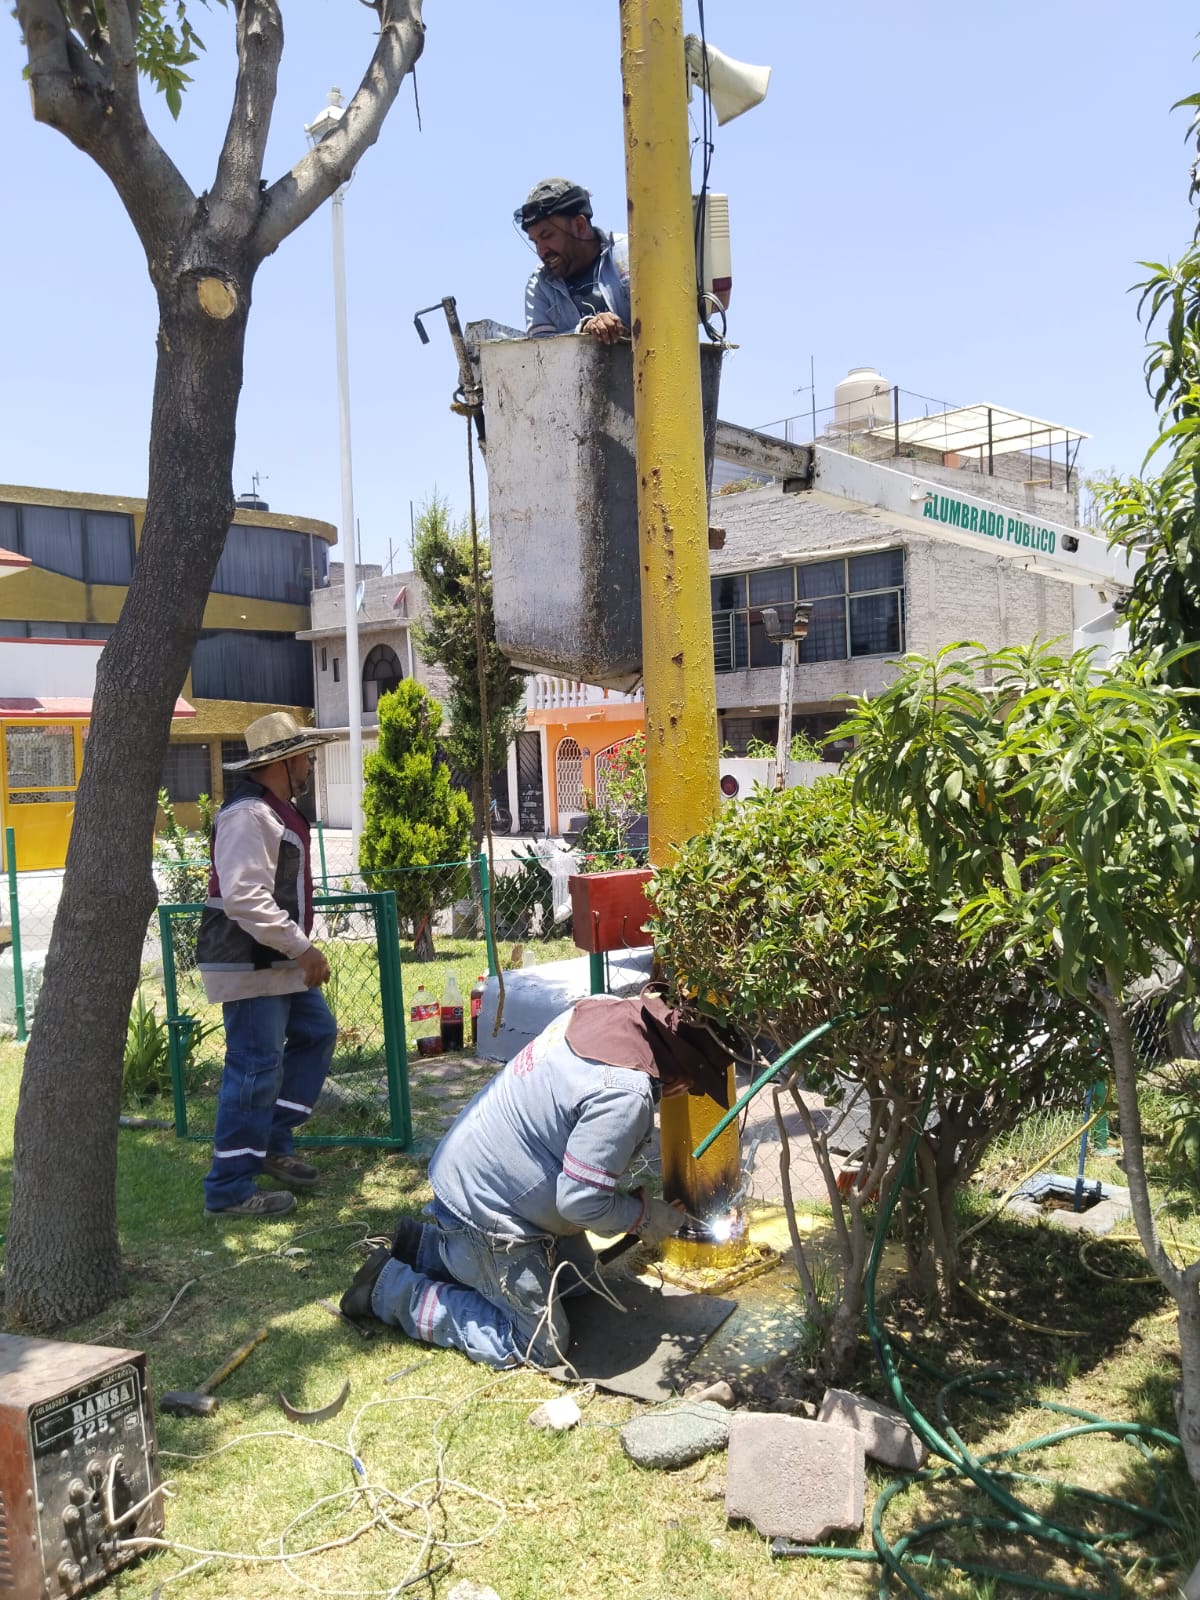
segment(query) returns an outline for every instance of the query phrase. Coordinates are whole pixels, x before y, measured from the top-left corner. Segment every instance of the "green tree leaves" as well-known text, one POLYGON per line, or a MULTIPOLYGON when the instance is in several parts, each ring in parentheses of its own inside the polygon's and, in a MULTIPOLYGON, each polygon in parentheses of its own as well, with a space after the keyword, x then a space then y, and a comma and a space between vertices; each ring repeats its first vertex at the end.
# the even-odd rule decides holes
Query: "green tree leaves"
POLYGON ((471 805, 465 793, 453 785, 449 769, 437 752, 437 734, 441 720, 441 705, 417 682, 407 679, 379 700, 379 741, 377 750, 364 759, 363 827, 358 862, 371 888, 396 890, 398 915, 417 928, 437 907, 448 903, 465 890, 467 870, 434 872, 414 870, 463 861, 470 841, 471 805))
MULTIPOLYGON (((416 627, 416 640, 423 655, 443 668, 449 681, 447 699, 450 727, 444 748, 458 771, 471 774, 474 786, 483 771, 484 734, 479 681, 474 564, 470 526, 452 524, 447 503, 435 496, 423 506, 417 519, 413 553, 414 565, 425 592, 427 620, 416 627)), ((496 645, 489 546, 481 535, 479 553, 479 588, 488 709, 487 772, 503 768, 509 743, 523 725, 525 677, 507 661, 496 645)))

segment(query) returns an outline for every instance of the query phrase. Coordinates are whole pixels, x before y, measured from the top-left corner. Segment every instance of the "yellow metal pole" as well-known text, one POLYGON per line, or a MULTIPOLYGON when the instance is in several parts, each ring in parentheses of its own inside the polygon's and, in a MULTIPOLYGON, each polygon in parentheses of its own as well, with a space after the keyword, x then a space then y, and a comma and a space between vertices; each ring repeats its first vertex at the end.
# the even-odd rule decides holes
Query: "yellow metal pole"
MULTIPOLYGON (((719 807, 716 706, 708 564, 708 519, 702 421, 683 27, 680 0, 620 0, 630 264, 650 859, 657 865, 707 824, 719 807)), ((689 1152, 721 1115, 714 1101, 687 1100, 662 1103, 661 1128, 665 1193, 704 1218, 738 1189, 738 1140, 716 1142, 700 1171, 689 1152)))

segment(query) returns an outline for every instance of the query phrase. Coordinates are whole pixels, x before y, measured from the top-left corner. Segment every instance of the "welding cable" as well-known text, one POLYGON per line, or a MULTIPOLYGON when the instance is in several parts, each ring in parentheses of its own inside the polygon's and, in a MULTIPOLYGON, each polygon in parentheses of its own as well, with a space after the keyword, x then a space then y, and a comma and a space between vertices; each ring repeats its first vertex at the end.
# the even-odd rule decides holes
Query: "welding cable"
POLYGON ((559 1348, 553 1327, 552 1311, 560 1274, 567 1268, 573 1270, 590 1291, 597 1294, 622 1314, 627 1314, 628 1308, 620 1301, 599 1276, 594 1264, 586 1274, 581 1273, 577 1264, 564 1259, 554 1268, 549 1285, 546 1305, 528 1342, 522 1361, 523 1365, 537 1371, 548 1371, 533 1359, 532 1352, 544 1326, 548 1334, 550 1345, 560 1364, 568 1375, 567 1381, 580 1384, 585 1382, 568 1358, 559 1348))
POLYGON ((445 1560, 418 1570, 436 1550, 454 1551, 481 1545, 494 1536, 509 1518, 503 1501, 445 1472, 446 1442, 439 1431, 456 1412, 469 1403, 533 1406, 541 1398, 523 1395, 487 1397, 487 1391, 510 1379, 520 1368, 494 1375, 448 1406, 444 1396, 421 1394, 396 1395, 366 1402, 354 1415, 344 1445, 288 1430, 260 1430, 240 1435, 209 1451, 200 1454, 163 1450, 162 1456, 200 1462, 244 1444, 267 1438, 289 1439, 330 1451, 350 1461, 357 1481, 342 1491, 322 1497, 293 1519, 279 1535, 280 1552, 268 1554, 202 1548, 163 1538, 133 1537, 118 1540, 120 1546, 134 1551, 171 1550, 200 1558, 161 1581, 160 1588, 190 1575, 215 1560, 258 1565, 282 1565, 299 1582, 315 1593, 391 1597, 445 1567, 445 1560), (364 1414, 377 1407, 416 1403, 444 1408, 431 1434, 435 1449, 435 1474, 409 1486, 401 1493, 372 1481, 354 1434, 364 1414), (377 1527, 420 1546, 404 1578, 385 1589, 346 1590, 325 1588, 296 1572, 290 1563, 352 1544, 377 1527), (434 1533, 431 1509, 449 1489, 493 1507, 498 1515, 483 1531, 468 1538, 452 1539, 434 1533), (346 1534, 300 1550, 286 1551, 286 1536, 320 1509, 338 1501, 349 1501, 349 1511, 364 1501, 372 1513, 346 1534), (393 1519, 398 1511, 419 1513, 425 1523, 423 1532, 405 1528, 393 1519), (424 1499, 412 1498, 429 1485, 433 1491, 424 1499))
POLYGON ((1178 1566, 1178 1558, 1127 1554, 1113 1547, 1162 1530, 1181 1532, 1178 1521, 1164 1512, 1166 1484, 1152 1446, 1179 1451, 1179 1437, 1147 1424, 1106 1419, 1086 1411, 1027 1396, 1030 1405, 1078 1420, 1076 1425, 1003 1450, 975 1457, 947 1417, 949 1398, 971 1391, 981 1400, 999 1399, 1027 1380, 1017 1373, 990 1370, 950 1379, 884 1329, 877 1311, 877 1280, 885 1239, 900 1193, 915 1170, 915 1149, 934 1094, 931 1078, 918 1124, 903 1157, 900 1176, 879 1213, 864 1285, 868 1333, 883 1376, 897 1406, 925 1447, 948 1464, 890 1481, 876 1499, 872 1521, 873 1551, 775 1542, 771 1553, 861 1561, 875 1559, 883 1566, 878 1594, 886 1600, 893 1577, 918 1600, 933 1600, 911 1571, 914 1565, 945 1572, 958 1571, 1047 1593, 1091 1600, 1120 1600, 1123 1567, 1135 1564, 1151 1568, 1178 1566), (1111 1435, 1132 1444, 1155 1473, 1155 1505, 1142 1505, 1006 1466, 1026 1453, 1053 1448, 1067 1439, 1092 1434, 1111 1435), (961 1559, 932 1555, 912 1549, 918 1542, 946 1532, 997 1533, 1022 1536, 1048 1547, 1053 1555, 1089 1566, 1104 1587, 1093 1589, 961 1559), (996 1513, 942 1517, 914 1526, 894 1541, 883 1532, 883 1519, 891 1502, 914 1485, 969 1482, 993 1503, 996 1513), (1025 1484, 1068 1494, 1085 1505, 1121 1511, 1133 1524, 1114 1533, 1094 1534, 1052 1515, 1037 1512, 1012 1491, 1025 1484), (912 1364, 942 1383, 937 1400, 937 1426, 921 1413, 903 1388, 895 1345, 912 1364))

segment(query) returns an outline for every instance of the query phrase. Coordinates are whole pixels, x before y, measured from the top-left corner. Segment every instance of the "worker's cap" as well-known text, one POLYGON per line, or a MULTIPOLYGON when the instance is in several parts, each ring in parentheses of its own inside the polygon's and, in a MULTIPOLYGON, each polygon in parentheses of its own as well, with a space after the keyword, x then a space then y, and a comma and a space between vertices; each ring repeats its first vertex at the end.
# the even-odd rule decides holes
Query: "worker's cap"
POLYGON ((555 215, 582 215, 588 218, 592 216, 590 192, 565 178, 553 177, 541 181, 531 190, 523 205, 514 212, 514 222, 524 229, 555 215))
POLYGON ((290 712, 276 712, 260 717, 247 726, 244 736, 248 751, 247 758, 238 761, 223 763, 224 770, 233 773, 250 771, 316 748, 336 740, 338 734, 301 727, 290 712))

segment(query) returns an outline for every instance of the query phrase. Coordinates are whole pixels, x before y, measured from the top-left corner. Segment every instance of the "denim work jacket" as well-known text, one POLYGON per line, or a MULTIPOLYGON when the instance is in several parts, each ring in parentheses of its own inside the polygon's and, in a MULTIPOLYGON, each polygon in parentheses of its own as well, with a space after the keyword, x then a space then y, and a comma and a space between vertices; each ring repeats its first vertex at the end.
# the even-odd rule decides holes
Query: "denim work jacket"
MULTIPOLYGON (((542 337, 579 331, 583 320, 566 284, 540 267, 530 276, 526 291, 526 321, 529 337, 542 337)), ((630 324, 630 276, 628 238, 623 234, 607 234, 597 228, 596 232, 603 242, 597 270, 597 287, 605 309, 615 312, 627 328, 630 324)))
POLYGON ((586 1229, 609 1237, 636 1230, 644 1215, 644 1201, 617 1186, 653 1129, 654 1103, 651 1077, 641 1070, 606 1065, 577 1055, 565 1041, 569 1012, 557 1018, 527 1046, 466 1107, 436 1150, 428 1172, 437 1200, 462 1221, 490 1235, 494 1247, 538 1237, 576 1234, 586 1229))

